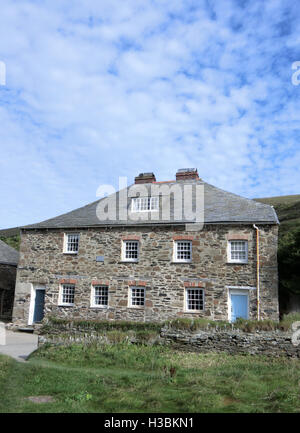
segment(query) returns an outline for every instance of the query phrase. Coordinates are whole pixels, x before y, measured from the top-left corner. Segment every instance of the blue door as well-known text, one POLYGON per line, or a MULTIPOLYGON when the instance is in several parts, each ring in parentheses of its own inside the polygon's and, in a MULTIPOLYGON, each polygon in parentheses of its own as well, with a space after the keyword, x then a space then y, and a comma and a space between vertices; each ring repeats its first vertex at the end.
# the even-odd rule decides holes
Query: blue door
POLYGON ((231 295, 231 322, 235 322, 237 318, 241 318, 246 319, 248 318, 248 295, 232 294, 231 295))
POLYGON ((44 306, 45 290, 42 290, 36 289, 35 304, 34 313, 33 322, 41 322, 44 316, 44 306))

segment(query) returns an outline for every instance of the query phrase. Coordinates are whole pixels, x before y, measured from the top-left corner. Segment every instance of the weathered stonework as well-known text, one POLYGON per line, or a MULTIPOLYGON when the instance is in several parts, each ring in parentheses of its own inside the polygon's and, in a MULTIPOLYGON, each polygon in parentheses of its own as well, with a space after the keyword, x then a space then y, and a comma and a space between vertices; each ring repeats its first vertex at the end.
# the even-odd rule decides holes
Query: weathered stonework
MULTIPOLYGON (((135 333, 129 332, 123 336, 122 342, 137 344, 141 343, 150 345, 155 344, 168 345, 176 349, 203 353, 216 352, 224 352, 233 355, 241 354, 246 355, 260 355, 276 357, 283 357, 300 358, 300 346, 295 346, 292 341, 292 332, 274 331, 258 331, 251 333, 247 333, 238 329, 226 330, 200 330, 195 332, 170 329, 167 327, 161 329, 160 333, 155 334, 146 340, 141 341, 135 333)), ((109 337, 109 333, 104 331, 98 332, 75 328, 71 327, 65 332, 53 329, 47 333, 39 333, 38 338, 38 343, 39 347, 47 343, 55 345, 86 344, 109 344, 120 343, 119 339, 115 340, 109 337)))
POLYGON ((183 350, 200 352, 204 353, 211 352, 225 352, 233 355, 240 354, 262 355, 276 357, 284 356, 287 357, 300 358, 300 346, 295 346, 292 341, 292 332, 272 331, 258 331, 251 333, 246 333, 237 329, 230 331, 214 330, 206 331, 190 332, 179 330, 175 330, 164 328, 161 333, 161 337, 165 344, 170 344, 175 348, 183 350))
MULTIPOLYGON (((159 321, 179 317, 204 317, 215 320, 228 320, 228 287, 252 287, 249 291, 249 317, 255 320, 257 311, 256 296, 256 233, 252 225, 208 224, 199 232, 184 232, 184 226, 112 227, 76 229, 73 233, 80 233, 79 254, 72 255, 63 253, 64 229, 22 230, 20 258, 18 269, 14 309, 14 322, 19 325, 28 325, 29 310, 32 285, 45 286, 45 315, 53 315, 63 318, 69 318, 150 321, 159 321), (235 236, 248 240, 248 264, 227 263, 227 236, 235 236), (184 308, 184 292, 186 287, 200 287, 204 289, 205 297, 205 311, 186 312, 184 308), (192 263, 173 263, 173 243, 177 236, 192 237, 192 263), (138 263, 122 262, 121 257, 121 245, 122 239, 133 237, 140 239, 140 254, 138 263), (92 282, 109 285, 109 308, 90 308, 92 282), (75 286, 75 305, 71 307, 58 306, 59 288, 62 280, 72 281, 75 286), (128 291, 132 284, 146 288, 146 301, 144 307, 128 307, 128 291), (104 256, 104 262, 96 262, 96 256, 104 256)), ((278 320, 277 238, 278 234, 278 225, 260 225, 260 300, 261 318, 278 320)))

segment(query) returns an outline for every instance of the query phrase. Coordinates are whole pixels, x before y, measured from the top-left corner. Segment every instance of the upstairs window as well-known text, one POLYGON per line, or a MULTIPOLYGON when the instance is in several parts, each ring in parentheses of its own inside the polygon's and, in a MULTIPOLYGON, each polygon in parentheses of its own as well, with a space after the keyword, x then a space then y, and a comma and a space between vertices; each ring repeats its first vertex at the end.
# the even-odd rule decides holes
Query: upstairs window
POLYGON ((93 286, 92 289, 92 293, 91 306, 94 307, 107 307, 108 305, 108 286, 93 286))
POLYGON ((133 198, 131 204, 131 211, 134 212, 139 212, 158 211, 159 209, 159 198, 157 197, 140 197, 136 198, 133 198))
POLYGON ((192 258, 192 242, 190 241, 175 241, 174 244, 174 261, 177 262, 187 262, 185 263, 191 262, 192 258))
POLYGON ((192 289, 186 289, 186 310, 189 311, 199 311, 204 310, 204 293, 203 289, 194 288, 192 289))
POLYGON ((123 241, 122 256, 122 260, 124 261, 133 262, 137 262, 139 258, 139 241, 127 240, 129 241, 123 241))
POLYGON ((74 305, 75 287, 74 285, 67 284, 63 284, 60 289, 59 302, 60 305, 68 306, 72 306, 74 305))
POLYGON ((248 261, 248 241, 240 240, 233 240, 228 242, 228 262, 233 263, 247 263, 248 261))
POLYGON ((64 253, 75 254, 79 253, 78 252, 79 246, 79 234, 65 234, 64 243, 64 253))
POLYGON ((132 289, 131 287, 130 306, 133 307, 143 307, 145 304, 145 288, 143 287, 133 287, 132 289))

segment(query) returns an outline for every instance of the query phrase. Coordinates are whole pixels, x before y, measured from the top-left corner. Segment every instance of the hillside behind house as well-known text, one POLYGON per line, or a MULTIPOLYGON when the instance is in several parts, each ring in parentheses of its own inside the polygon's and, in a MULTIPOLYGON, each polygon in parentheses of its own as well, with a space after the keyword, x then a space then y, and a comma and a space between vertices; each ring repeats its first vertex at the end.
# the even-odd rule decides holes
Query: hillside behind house
POLYGON ((277 213, 280 223, 280 232, 285 233, 290 230, 300 227, 300 194, 298 195, 293 195, 281 196, 265 198, 258 198, 253 200, 263 203, 268 204, 274 207, 277 213))
POLYGON ((294 312, 300 312, 300 223, 300 195, 283 196, 257 199, 254 200, 274 206, 280 222, 279 231, 278 258, 279 284, 279 297, 280 311, 281 315, 285 313, 294 312))

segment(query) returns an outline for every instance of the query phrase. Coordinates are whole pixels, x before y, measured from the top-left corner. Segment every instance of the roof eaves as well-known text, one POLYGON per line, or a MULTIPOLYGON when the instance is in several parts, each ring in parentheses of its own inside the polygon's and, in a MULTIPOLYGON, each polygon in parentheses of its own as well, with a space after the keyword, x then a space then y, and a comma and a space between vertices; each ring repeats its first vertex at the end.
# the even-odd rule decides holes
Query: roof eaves
POLYGON ((18 266, 18 262, 12 262, 0 261, 0 264, 3 265, 8 265, 17 267, 18 266))

